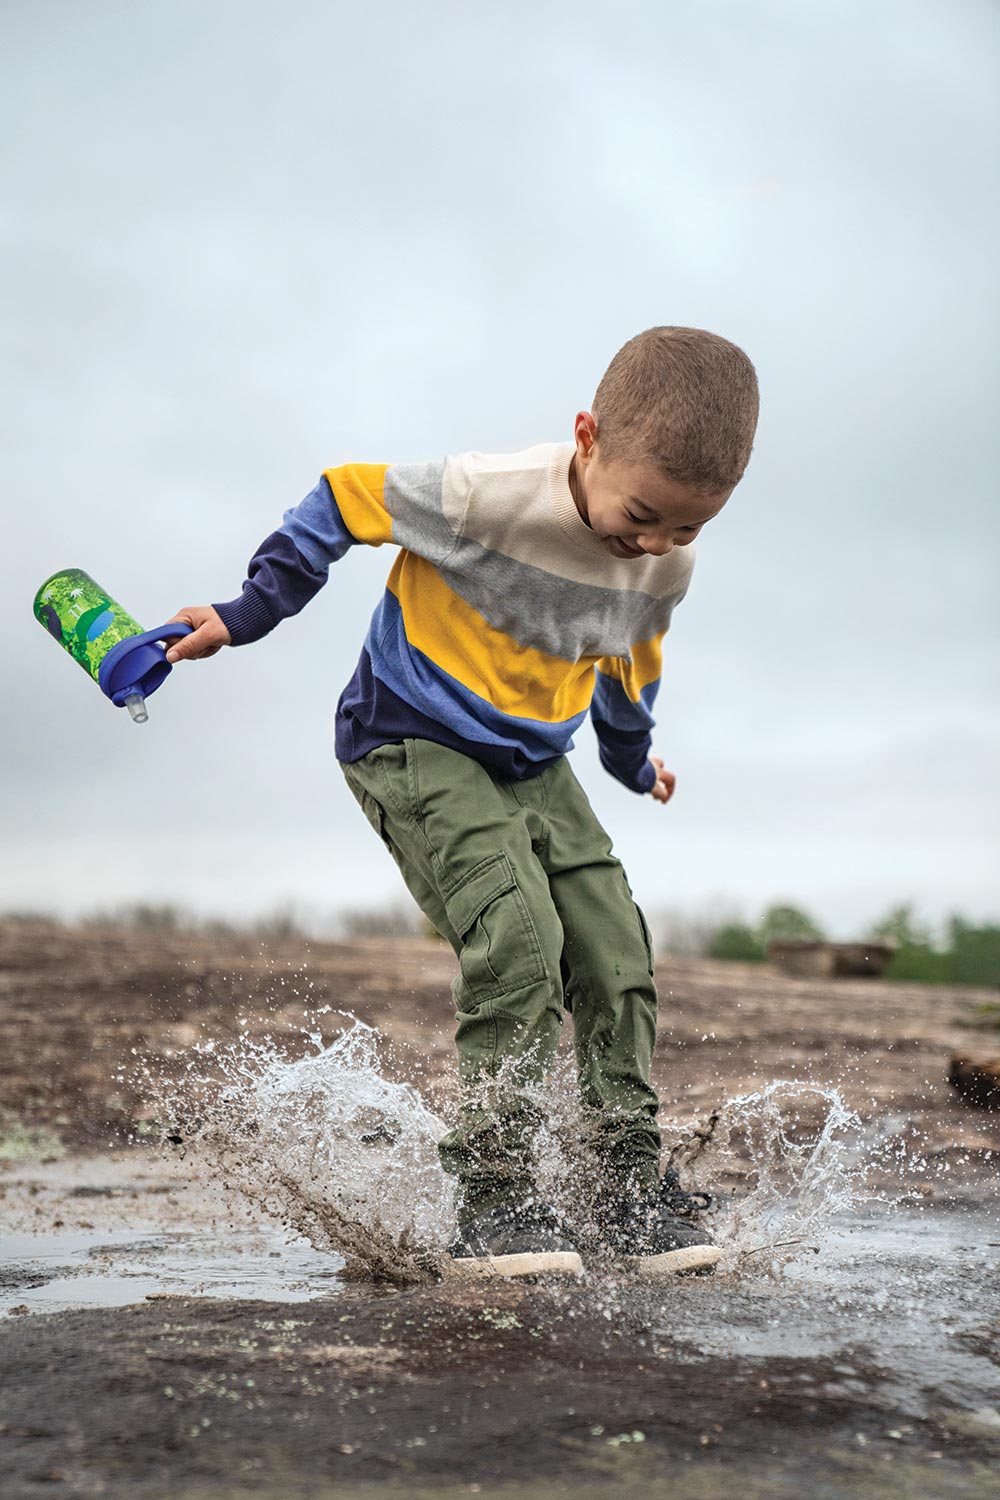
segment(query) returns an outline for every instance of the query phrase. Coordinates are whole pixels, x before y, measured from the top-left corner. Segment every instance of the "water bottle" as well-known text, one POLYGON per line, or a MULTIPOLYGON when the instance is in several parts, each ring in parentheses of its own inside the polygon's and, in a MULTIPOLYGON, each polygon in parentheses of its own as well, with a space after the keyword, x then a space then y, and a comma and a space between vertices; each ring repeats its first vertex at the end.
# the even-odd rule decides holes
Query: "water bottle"
POLYGON ((141 724, 148 719, 145 702, 171 672, 162 641, 191 633, 191 626, 175 622, 147 632, 85 572, 74 568, 53 574, 40 587, 34 599, 34 615, 98 685, 117 707, 126 706, 133 721, 141 724))

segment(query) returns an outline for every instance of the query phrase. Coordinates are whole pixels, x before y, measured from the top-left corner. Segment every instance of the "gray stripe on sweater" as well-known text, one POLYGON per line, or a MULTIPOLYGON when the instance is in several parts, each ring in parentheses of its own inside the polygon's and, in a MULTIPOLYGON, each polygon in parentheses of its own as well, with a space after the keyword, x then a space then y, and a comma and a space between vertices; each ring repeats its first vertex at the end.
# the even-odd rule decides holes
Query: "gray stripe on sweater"
POLYGON ((684 587, 660 598, 635 589, 616 589, 581 583, 496 552, 467 537, 457 536, 442 508, 443 462, 390 466, 385 475, 384 506, 393 519, 393 541, 433 563, 450 588, 490 624, 523 645, 571 662, 588 655, 629 657, 632 645, 651 639, 668 628, 673 608, 683 598, 684 587))
POLYGON ((573 581, 491 551, 468 539, 460 538, 446 564, 437 567, 450 588, 495 628, 501 630, 523 645, 572 662, 589 655, 629 657, 632 646, 656 636, 668 628, 673 607, 684 597, 682 591, 658 599, 644 593, 601 588, 573 581))
POLYGON ((443 462, 431 462, 422 464, 394 465, 386 471, 384 483, 384 504, 393 521, 392 534, 394 542, 439 566, 455 547, 456 535, 443 512, 442 495, 443 462))

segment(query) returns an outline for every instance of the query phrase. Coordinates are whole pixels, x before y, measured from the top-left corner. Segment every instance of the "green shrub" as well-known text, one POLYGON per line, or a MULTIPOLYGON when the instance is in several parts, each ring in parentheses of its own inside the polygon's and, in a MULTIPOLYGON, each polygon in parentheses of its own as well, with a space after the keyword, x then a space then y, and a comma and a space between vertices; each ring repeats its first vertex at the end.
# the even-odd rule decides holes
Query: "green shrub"
POLYGON ((765 952, 771 941, 820 941, 826 935, 816 922, 802 909, 786 904, 777 904, 768 908, 758 922, 756 932, 759 943, 765 952))
POLYGON ((723 960, 761 962, 765 957, 765 950, 750 927, 743 923, 733 922, 720 927, 715 933, 708 944, 706 951, 708 957, 723 960))
POLYGON ((865 936, 895 942, 901 949, 912 947, 928 948, 932 946, 931 931, 925 924, 917 922, 914 917, 912 903, 902 903, 890 909, 888 913, 868 930, 865 936))
POLYGON ((925 983, 989 986, 1000 985, 1000 927, 993 925, 974 927, 959 917, 953 917, 949 924, 949 940, 947 948, 939 949, 932 945, 928 929, 914 921, 911 906, 905 905, 896 908, 872 931, 872 935, 891 937, 900 945, 886 972, 886 978, 925 983))
POLYGON ((992 925, 976 928, 967 925, 961 918, 955 917, 950 924, 950 977, 953 983, 975 985, 1000 985, 1000 927, 992 925))
POLYGON ((950 980, 950 955, 936 951, 926 944, 911 944, 902 944, 893 957, 885 972, 884 978, 931 984, 947 984, 950 980))

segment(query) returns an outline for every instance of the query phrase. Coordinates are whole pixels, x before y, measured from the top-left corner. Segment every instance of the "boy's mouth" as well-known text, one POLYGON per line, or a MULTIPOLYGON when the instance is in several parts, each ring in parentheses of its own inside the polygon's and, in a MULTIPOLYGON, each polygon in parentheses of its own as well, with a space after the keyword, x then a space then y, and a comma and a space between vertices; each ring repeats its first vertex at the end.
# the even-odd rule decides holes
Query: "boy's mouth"
POLYGON ((627 558, 638 558, 646 555, 642 549, 627 542, 622 538, 617 536, 606 537, 607 544, 614 555, 627 558))

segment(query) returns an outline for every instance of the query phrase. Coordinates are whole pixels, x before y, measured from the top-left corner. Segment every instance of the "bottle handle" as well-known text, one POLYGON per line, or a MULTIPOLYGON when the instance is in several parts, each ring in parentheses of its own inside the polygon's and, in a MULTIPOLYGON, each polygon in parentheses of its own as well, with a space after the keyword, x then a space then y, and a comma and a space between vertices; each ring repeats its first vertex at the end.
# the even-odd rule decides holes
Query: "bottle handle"
POLYGON ((193 633, 193 627, 183 622, 175 621, 145 632, 140 635, 127 638, 131 647, 148 643, 160 642, 174 638, 178 638, 193 633))
POLYGON ((146 698, 159 686, 172 669, 161 642, 193 633, 193 627, 183 622, 170 622, 154 629, 127 637, 111 649, 104 658, 99 669, 98 682, 103 692, 119 707, 123 705, 127 694, 137 687, 146 698))

